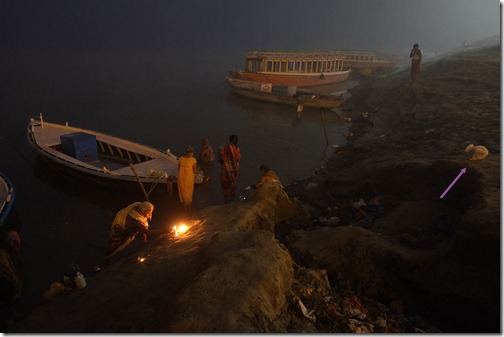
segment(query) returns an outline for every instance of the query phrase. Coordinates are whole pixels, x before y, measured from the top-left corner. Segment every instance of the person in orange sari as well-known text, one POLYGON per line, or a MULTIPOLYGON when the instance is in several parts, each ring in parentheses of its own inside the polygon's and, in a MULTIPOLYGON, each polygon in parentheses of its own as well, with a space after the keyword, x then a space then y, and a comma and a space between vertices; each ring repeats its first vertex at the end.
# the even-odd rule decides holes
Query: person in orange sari
POLYGON ((410 53, 410 57, 412 61, 411 66, 410 72, 411 78, 411 85, 415 84, 417 78, 420 72, 420 64, 422 60, 422 53, 420 49, 418 44, 414 44, 413 48, 410 53))
POLYGON ((194 188, 194 176, 197 171, 197 162, 194 156, 194 149, 189 146, 186 150, 185 156, 180 157, 178 161, 178 175, 177 182, 180 202, 183 204, 187 210, 192 203, 194 188))
POLYGON ((223 147, 220 151, 220 158, 219 160, 222 164, 220 177, 221 185, 226 203, 234 200, 236 196, 237 179, 239 170, 239 163, 241 158, 241 154, 237 144, 238 143, 238 139, 237 135, 231 135, 229 138, 229 144, 223 147))

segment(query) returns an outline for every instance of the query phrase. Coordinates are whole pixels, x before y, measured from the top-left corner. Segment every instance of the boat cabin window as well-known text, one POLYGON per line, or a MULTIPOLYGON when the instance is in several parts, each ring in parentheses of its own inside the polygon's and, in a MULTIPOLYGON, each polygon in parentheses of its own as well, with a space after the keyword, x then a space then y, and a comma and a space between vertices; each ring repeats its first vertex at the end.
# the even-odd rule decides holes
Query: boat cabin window
POLYGON ((253 72, 261 71, 270 72, 292 72, 317 73, 341 71, 343 67, 343 60, 360 60, 369 59, 372 57, 367 55, 344 54, 322 53, 316 53, 311 56, 309 55, 303 55, 291 54, 281 55, 273 54, 268 57, 264 57, 259 54, 255 56, 251 54, 247 60, 246 70, 253 72))
POLYGON ((274 71, 273 70, 273 61, 266 61, 265 64, 265 71, 270 72, 274 71))

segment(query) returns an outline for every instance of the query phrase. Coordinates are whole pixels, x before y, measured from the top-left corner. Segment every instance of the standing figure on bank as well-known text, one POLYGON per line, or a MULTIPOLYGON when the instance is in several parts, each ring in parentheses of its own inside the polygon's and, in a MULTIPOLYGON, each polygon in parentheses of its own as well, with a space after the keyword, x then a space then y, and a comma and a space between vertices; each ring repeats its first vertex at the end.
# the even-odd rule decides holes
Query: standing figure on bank
POLYGON ((113 256, 129 245, 135 238, 141 236, 144 243, 147 241, 147 235, 149 232, 149 226, 148 221, 152 219, 152 214, 154 209, 154 205, 147 201, 142 202, 135 202, 118 211, 113 221, 110 225, 108 230, 109 238, 109 246, 105 258, 107 259, 113 256))
POLYGON ((194 188, 194 177, 197 170, 197 162, 194 156, 194 149, 190 146, 186 148, 186 152, 185 156, 180 157, 178 163, 178 175, 177 182, 180 202, 182 203, 187 210, 192 203, 194 188))
POLYGON ((208 139, 203 139, 200 151, 200 163, 203 164, 211 162, 213 162, 215 159, 213 148, 210 146, 209 141, 208 139))
POLYGON ((231 135, 229 138, 229 144, 223 147, 220 152, 220 161, 222 165, 220 178, 221 182, 221 185, 226 203, 231 201, 235 199, 236 194, 237 180, 239 169, 239 163, 241 158, 241 154, 237 144, 238 143, 238 139, 237 135, 231 135))
POLYGON ((410 72, 411 78, 411 85, 415 84, 417 78, 420 72, 420 64, 422 60, 422 53, 420 49, 418 44, 414 44, 413 48, 410 53, 410 57, 412 61, 411 66, 410 72))
POLYGON ((247 186, 246 189, 247 190, 260 188, 265 182, 279 183, 281 187, 281 184, 279 176, 275 172, 270 169, 268 165, 264 164, 262 164, 259 168, 261 172, 261 176, 258 183, 259 184, 247 186))

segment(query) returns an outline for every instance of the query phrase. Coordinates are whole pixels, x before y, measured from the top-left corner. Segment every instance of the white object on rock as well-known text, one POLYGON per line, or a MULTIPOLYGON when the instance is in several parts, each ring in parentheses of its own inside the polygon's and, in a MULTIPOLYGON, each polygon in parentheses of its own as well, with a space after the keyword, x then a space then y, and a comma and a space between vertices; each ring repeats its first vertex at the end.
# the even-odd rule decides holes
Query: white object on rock
POLYGON ((361 197, 358 202, 353 203, 353 207, 356 207, 354 208, 359 209, 361 207, 366 206, 366 203, 361 197))
POLYGON ((474 144, 470 144, 465 148, 465 152, 470 153, 472 153, 472 156, 468 159, 473 160, 481 160, 487 157, 489 153, 488 149, 484 146, 480 145, 475 146, 474 144))
POLYGON ((86 281, 83 275, 79 272, 78 271, 74 280, 78 289, 82 289, 86 287, 86 281))
POLYGON ((304 316, 314 323, 316 322, 316 318, 314 314, 314 310, 308 311, 308 310, 299 298, 295 297, 298 302, 298 304, 304 316))

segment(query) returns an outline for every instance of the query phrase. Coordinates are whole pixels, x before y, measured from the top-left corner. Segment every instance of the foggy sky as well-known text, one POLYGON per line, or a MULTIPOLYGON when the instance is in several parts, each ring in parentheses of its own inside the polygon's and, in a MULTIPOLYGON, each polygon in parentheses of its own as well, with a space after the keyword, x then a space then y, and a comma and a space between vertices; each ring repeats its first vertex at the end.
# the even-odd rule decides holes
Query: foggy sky
POLYGON ((332 49, 356 49, 389 52, 407 52, 413 43, 419 43, 422 50, 440 53, 459 47, 465 39, 470 42, 500 34, 500 2, 495 0, 245 0, 69 0, 35 1, 15 0, 0 0, 0 29, 2 51, 27 52, 46 51, 85 51, 89 52, 138 50, 183 52, 194 51, 216 54, 220 51, 235 50, 242 54, 246 49, 307 50, 315 48, 332 49))

